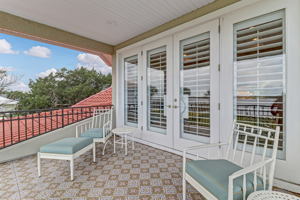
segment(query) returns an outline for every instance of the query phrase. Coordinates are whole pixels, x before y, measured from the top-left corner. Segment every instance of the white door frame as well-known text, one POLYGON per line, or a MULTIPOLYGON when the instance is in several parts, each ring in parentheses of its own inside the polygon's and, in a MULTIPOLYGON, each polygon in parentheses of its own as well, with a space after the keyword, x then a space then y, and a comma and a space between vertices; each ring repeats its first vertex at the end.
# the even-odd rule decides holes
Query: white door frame
MULTIPOLYGON (((119 89, 118 91, 119 99, 118 97, 120 103, 118 105, 118 113, 116 116, 118 124, 116 125, 121 126, 131 126, 125 124, 125 106, 124 108, 125 100, 125 93, 124 74, 125 76, 124 60, 129 57, 137 55, 138 57, 138 122, 137 127, 140 131, 143 124, 143 116, 142 112, 143 112, 141 104, 143 91, 142 88, 142 84, 143 84, 140 77, 142 76, 142 70, 143 66, 141 51, 143 50, 140 48, 134 48, 130 50, 128 50, 123 52, 118 55, 120 61, 119 62, 120 64, 118 70, 117 68, 118 76, 118 81, 121 81, 118 85, 119 89)), ((135 137, 139 138, 141 137, 141 133, 142 132, 138 131, 135 133, 135 137)))
POLYGON ((172 83, 172 67, 173 59, 172 61, 173 55, 173 43, 171 35, 170 37, 163 38, 155 41, 144 46, 143 47, 143 99, 143 130, 141 138, 147 141, 165 146, 173 148, 173 138, 172 134, 173 128, 173 113, 172 109, 168 108, 167 105, 171 105, 172 99, 172 92, 173 88, 172 83), (165 110, 166 110, 167 125, 166 130, 166 134, 155 132, 148 130, 147 126, 147 112, 148 114, 147 107, 148 109, 147 100, 147 52, 149 51, 164 46, 166 47, 167 55, 166 62, 167 60, 167 85, 166 106, 165 110))
POLYGON ((202 143, 215 143, 219 142, 219 112, 218 108, 219 100, 219 73, 218 69, 219 61, 219 35, 218 31, 219 21, 220 20, 216 19, 211 21, 197 26, 174 35, 174 71, 173 75, 174 81, 174 97, 178 100, 176 105, 179 106, 180 92, 180 41, 195 36, 205 33, 209 32, 210 38, 210 98, 210 125, 210 137, 203 140, 199 142, 194 140, 188 139, 182 137, 180 131, 181 130, 180 123, 180 108, 174 109, 174 148, 177 149, 182 150, 185 148, 202 143))

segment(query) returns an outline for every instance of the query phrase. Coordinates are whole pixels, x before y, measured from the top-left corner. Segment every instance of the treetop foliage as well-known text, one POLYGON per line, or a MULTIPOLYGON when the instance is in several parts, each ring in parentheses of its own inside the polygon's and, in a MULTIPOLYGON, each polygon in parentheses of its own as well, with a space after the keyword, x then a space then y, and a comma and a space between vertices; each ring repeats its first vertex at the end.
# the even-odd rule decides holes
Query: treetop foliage
POLYGON ((18 110, 23 110, 40 109, 62 107, 73 105, 82 100, 110 86, 111 84, 112 78, 111 74, 107 75, 102 74, 94 70, 88 70, 82 67, 74 70, 69 70, 65 68, 60 69, 57 73, 54 74, 52 73, 45 77, 41 77, 35 80, 30 80, 29 84, 30 92, 26 93, 14 92, 8 92, 8 98, 16 99, 19 100, 18 110))

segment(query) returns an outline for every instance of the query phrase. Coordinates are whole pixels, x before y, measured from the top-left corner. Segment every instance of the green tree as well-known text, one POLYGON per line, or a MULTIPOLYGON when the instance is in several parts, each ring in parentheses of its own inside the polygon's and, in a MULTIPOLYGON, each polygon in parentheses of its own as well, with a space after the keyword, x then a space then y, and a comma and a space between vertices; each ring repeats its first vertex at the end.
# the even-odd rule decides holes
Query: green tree
POLYGON ((108 75, 104 75, 94 70, 88 70, 84 68, 79 68, 74 70, 70 70, 63 68, 54 74, 52 73, 46 77, 35 79, 37 80, 30 80, 29 84, 30 92, 24 95, 19 98, 19 110, 38 109, 58 107, 73 105, 81 100, 86 98, 110 86, 112 78, 110 74, 108 75))
POLYGON ((9 86, 13 85, 17 80, 17 77, 11 74, 8 74, 7 70, 3 69, 0 69, 0 95, 2 95, 6 93, 9 86))

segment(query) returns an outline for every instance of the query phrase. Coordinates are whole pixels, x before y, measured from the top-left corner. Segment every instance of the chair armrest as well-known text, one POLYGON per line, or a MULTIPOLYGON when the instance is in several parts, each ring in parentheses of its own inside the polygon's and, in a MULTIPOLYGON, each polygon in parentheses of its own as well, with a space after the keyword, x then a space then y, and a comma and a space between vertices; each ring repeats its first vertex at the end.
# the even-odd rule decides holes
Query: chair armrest
POLYGON ((194 150, 206 148, 211 148, 215 147, 229 145, 226 143, 214 143, 212 144, 208 144, 200 145, 192 146, 188 148, 184 149, 184 152, 191 151, 189 150, 194 150))
POLYGON ((255 171, 256 170, 257 170, 265 166, 275 160, 271 159, 267 159, 269 160, 262 161, 245 168, 242 169, 236 172, 229 176, 229 179, 233 179, 232 180, 238 177, 255 171))
MULTIPOLYGON (((266 183, 268 179, 267 178, 266 165, 271 164, 269 163, 275 162, 275 159, 272 158, 264 161, 262 161, 245 168, 238 171, 229 176, 228 191, 228 199, 231 200, 233 199, 233 180, 237 178, 243 176, 243 187, 242 185, 243 199, 247 198, 246 197, 247 192, 247 180, 246 182, 247 177, 246 175, 250 173, 254 173, 253 183, 254 185, 254 191, 258 190, 257 189, 257 170, 261 169, 263 174, 263 188, 265 191, 266 187, 266 183)), ((269 185, 269 189, 271 189, 273 185, 269 185)))
POLYGON ((76 125, 76 137, 79 137, 82 132, 87 130, 91 128, 92 122, 90 121, 82 123, 81 123, 78 125, 76 125))

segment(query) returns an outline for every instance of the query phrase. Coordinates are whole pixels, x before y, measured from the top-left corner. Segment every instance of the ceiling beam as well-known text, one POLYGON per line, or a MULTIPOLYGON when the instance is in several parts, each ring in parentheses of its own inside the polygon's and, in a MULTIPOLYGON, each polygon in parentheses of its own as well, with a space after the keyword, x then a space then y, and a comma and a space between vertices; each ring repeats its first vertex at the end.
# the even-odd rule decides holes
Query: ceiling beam
POLYGON ((212 12, 230 5, 239 1, 241 0, 215 0, 215 1, 206 5, 186 14, 168 22, 154 28, 141 34, 134 37, 115 46, 115 51, 145 39, 160 33, 168 30, 177 26, 185 23, 205 15, 212 12))
POLYGON ((65 47, 73 49, 92 53, 96 54, 103 53, 112 55, 114 51, 113 46, 108 44, 91 39, 69 32, 53 27, 33 21, 17 16, 1 11, 0 12, 0 32, 30 39, 37 40, 43 42, 65 47))

